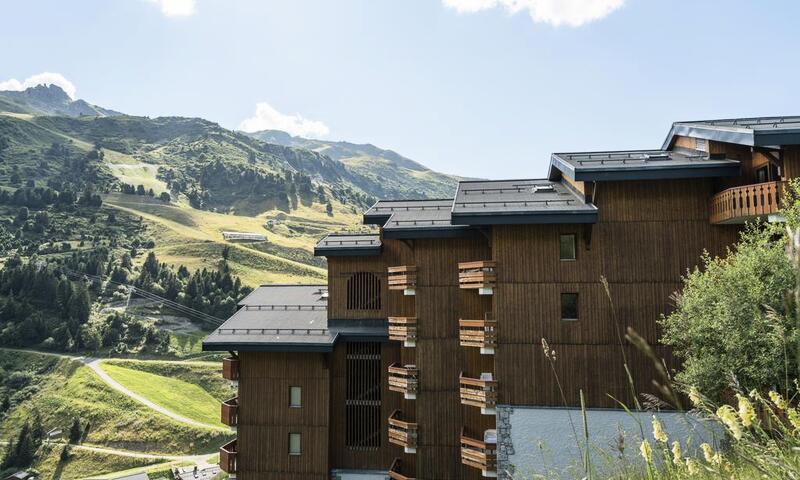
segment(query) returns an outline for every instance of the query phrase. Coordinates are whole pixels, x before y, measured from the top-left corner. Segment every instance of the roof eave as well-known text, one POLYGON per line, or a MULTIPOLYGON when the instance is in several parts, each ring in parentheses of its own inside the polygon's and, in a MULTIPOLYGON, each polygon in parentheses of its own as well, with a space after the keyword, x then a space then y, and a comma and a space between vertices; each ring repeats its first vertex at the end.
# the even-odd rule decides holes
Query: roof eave
POLYGON ((602 171, 598 170, 578 171, 575 175, 574 180, 581 181, 623 181, 698 178, 706 178, 736 176, 741 174, 741 166, 737 164, 729 165, 701 166, 686 166, 674 168, 655 168, 635 170, 608 170, 602 171))
POLYGON ((382 246, 377 246, 373 247, 344 247, 340 248, 332 247, 315 247, 314 252, 315 256, 333 257, 356 256, 379 256, 382 251, 382 246))
POLYGON ((592 224, 597 222, 597 210, 596 208, 579 212, 566 212, 536 213, 492 213, 486 214, 466 213, 454 214, 452 220, 453 224, 462 225, 505 225, 528 224, 592 224))

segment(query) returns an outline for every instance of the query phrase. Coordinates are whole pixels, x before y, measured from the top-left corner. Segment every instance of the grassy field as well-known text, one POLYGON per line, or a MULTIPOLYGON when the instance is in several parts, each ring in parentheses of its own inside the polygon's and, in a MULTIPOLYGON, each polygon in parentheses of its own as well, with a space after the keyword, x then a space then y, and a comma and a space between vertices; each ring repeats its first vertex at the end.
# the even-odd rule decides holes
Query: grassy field
POLYGON ((224 427, 220 421, 220 408, 219 399, 215 398, 200 386, 174 377, 158 375, 141 370, 126 368, 117 364, 104 363, 100 367, 105 371, 115 380, 132 391, 141 395, 154 403, 182 416, 210 425, 224 427))
POLYGON ((60 455, 64 446, 59 444, 43 445, 38 461, 33 466, 40 472, 42 480, 65 480, 82 479, 113 472, 163 463, 163 461, 156 459, 128 457, 74 448, 70 449, 68 460, 62 462, 60 455))
MULTIPOLYGON (((89 368, 69 359, 57 359, 57 366, 44 376, 35 392, 26 400, 14 408, 0 423, 0 438, 7 438, 14 435, 25 421, 36 411, 41 415, 45 429, 61 428, 67 431, 74 418, 79 418, 83 424, 88 422, 90 426, 86 442, 94 445, 153 453, 179 455, 186 454, 213 453, 216 448, 232 436, 224 431, 199 428, 185 425, 157 413, 110 388, 89 368)), ((0 359, 14 356, 17 362, 25 362, 25 357, 35 354, 23 354, 16 352, 0 351, 0 359)), ((216 418, 220 405, 215 398, 204 392, 209 410, 213 400, 216 418)), ((181 381, 181 385, 188 385, 202 391, 199 387, 181 381)))
POLYGON ((199 387, 216 400, 215 418, 219 416, 219 401, 226 400, 236 394, 229 382, 222 377, 222 367, 221 362, 202 362, 188 361, 184 362, 147 360, 126 360, 116 359, 103 362, 104 367, 118 367, 177 380, 199 387))

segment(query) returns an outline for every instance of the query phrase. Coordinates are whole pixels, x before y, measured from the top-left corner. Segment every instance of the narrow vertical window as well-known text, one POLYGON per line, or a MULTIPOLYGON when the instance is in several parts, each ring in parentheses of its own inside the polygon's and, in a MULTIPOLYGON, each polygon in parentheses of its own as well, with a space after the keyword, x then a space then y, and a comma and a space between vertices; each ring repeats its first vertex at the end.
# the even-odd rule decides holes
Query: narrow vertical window
POLYGON ((578 320, 578 293, 561 293, 561 320, 568 321, 573 321, 578 320))
POLYGON ((382 382, 381 343, 346 343, 346 345, 345 426, 346 424, 345 445, 352 450, 377 450, 381 445, 381 428, 385 420, 381 415, 381 396, 382 382))
POLYGON ((289 433, 289 455, 301 455, 301 433, 289 433))
POLYGON ((289 386, 289 406, 293 408, 300 408, 302 405, 302 391, 301 387, 295 386, 289 386))
POLYGON ((569 261, 576 260, 577 253, 577 249, 576 242, 577 238, 576 234, 561 234, 560 237, 560 260, 565 261, 569 261))

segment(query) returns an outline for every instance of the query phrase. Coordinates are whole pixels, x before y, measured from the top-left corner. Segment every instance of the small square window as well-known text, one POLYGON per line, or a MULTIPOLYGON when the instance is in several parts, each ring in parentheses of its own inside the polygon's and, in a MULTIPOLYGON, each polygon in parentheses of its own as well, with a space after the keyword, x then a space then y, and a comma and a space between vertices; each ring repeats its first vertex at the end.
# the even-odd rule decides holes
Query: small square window
POLYGON ((578 320, 578 293, 561 293, 561 320, 570 321, 578 320))
POLYGON ((576 260, 577 249, 576 246, 576 234, 561 234, 560 237, 560 260, 565 261, 569 261, 576 260))
POLYGON ((289 455, 301 455, 301 433, 289 433, 289 455))
POLYGON ((289 386, 289 406, 293 408, 300 408, 302 405, 302 391, 301 387, 295 386, 289 386))

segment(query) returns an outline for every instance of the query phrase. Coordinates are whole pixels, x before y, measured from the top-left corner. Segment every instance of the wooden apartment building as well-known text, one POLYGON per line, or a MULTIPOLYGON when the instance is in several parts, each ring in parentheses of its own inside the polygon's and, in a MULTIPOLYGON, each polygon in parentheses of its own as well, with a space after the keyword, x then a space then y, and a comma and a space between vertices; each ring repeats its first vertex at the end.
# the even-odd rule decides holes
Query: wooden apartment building
POLYGON ((800 118, 780 117, 674 123, 660 150, 552 154, 547 178, 460 182, 453 198, 430 200, 380 200, 364 214, 364 223, 381 227, 376 235, 331 234, 318 243, 315 254, 328 257, 328 285, 268 285, 259 288, 241 302, 238 312, 204 341, 204 350, 232 352, 224 364, 224 377, 238 383, 238 396, 222 404, 222 422, 237 428, 237 439, 220 449, 222 469, 244 480, 296 480, 337 478, 466 479, 501 476, 518 468, 527 446, 516 440, 522 429, 536 432, 536 421, 515 425, 515 419, 545 417, 566 407, 579 407, 581 390, 588 408, 604 411, 632 401, 622 360, 625 353, 638 392, 653 392, 651 380, 657 376, 650 360, 619 337, 630 326, 650 343, 669 366, 675 365, 669 349, 659 345, 658 318, 672 309, 671 295, 681 288, 681 275, 697 265, 704 250, 716 256, 734 243, 744 221, 760 218, 776 221, 785 182, 800 172, 800 118), (543 337, 557 358, 551 363, 542 352, 543 337), (561 381, 562 396, 551 366, 561 381))

